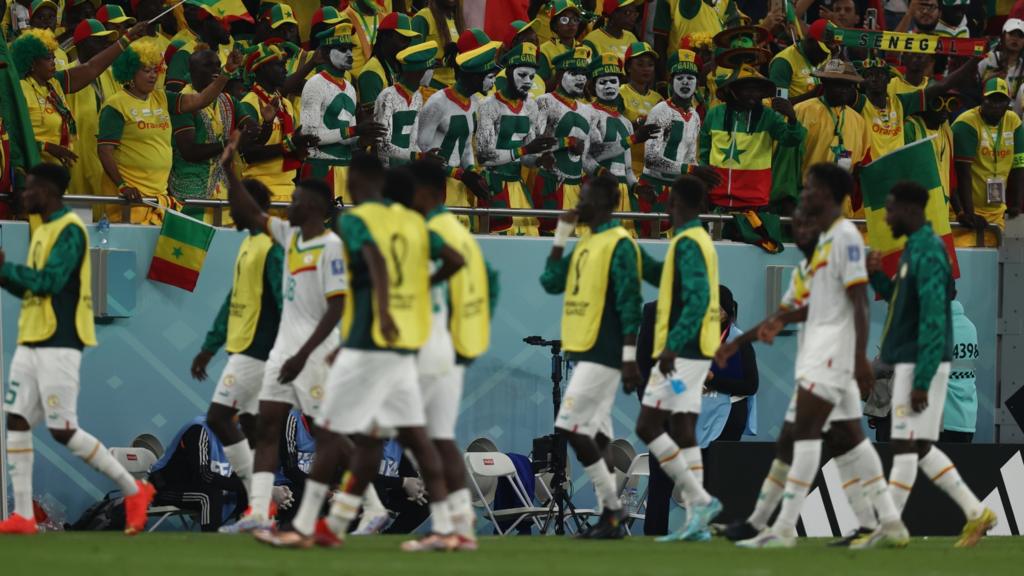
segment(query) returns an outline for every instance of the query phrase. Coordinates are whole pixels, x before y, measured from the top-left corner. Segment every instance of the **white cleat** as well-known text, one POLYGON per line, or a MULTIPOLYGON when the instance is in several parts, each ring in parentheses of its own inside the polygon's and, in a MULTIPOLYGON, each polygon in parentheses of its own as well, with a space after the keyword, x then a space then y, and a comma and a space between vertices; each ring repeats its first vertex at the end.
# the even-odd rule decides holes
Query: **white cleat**
POLYGON ((910 541, 909 533, 902 521, 897 521, 881 526, 874 531, 859 538, 850 543, 849 549, 859 550, 877 548, 903 548, 907 547, 910 541))
POLYGON ((380 534, 388 525, 390 518, 386 510, 374 511, 376 510, 366 510, 358 525, 356 530, 351 534, 354 536, 362 536, 380 534))
POLYGON ((767 528, 753 538, 736 542, 737 547, 749 549, 787 549, 796 547, 797 541, 796 537, 792 536, 782 536, 767 528))
POLYGON ((261 517, 257 515, 252 514, 244 516, 234 524, 222 526, 218 531, 222 534, 233 534, 250 533, 258 531, 272 531, 274 527, 274 522, 261 517))

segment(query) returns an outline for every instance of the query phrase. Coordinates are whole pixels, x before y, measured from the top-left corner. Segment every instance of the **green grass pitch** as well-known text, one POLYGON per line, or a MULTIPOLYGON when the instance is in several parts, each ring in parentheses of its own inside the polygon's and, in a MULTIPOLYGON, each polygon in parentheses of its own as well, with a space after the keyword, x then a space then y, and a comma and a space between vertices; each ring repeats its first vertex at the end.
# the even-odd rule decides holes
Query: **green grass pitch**
POLYGON ((954 576, 1019 574, 1024 562, 1024 539, 1008 537, 984 539, 975 550, 952 549, 953 538, 916 539, 904 550, 849 551, 826 548, 827 539, 804 539, 795 550, 743 551, 724 540, 698 544, 657 544, 650 538, 635 537, 622 541, 577 541, 560 537, 483 537, 480 550, 472 553, 406 554, 397 549, 403 537, 353 537, 339 550, 274 550, 246 536, 203 535, 196 533, 161 533, 129 538, 116 533, 62 533, 0 538, 0 573, 12 576, 33 575, 95 576, 128 575, 136 576, 291 575, 311 576, 316 574, 384 576, 513 575, 591 576, 613 574, 628 576, 654 575, 661 576, 759 576, 812 574, 818 576, 868 575, 875 576, 954 576))

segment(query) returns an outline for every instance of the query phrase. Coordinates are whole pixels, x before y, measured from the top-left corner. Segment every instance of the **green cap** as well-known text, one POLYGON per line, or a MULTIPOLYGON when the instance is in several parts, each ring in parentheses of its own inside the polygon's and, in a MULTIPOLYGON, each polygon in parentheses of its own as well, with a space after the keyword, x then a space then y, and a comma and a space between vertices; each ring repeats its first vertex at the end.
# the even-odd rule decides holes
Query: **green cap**
POLYGON ((353 26, 348 20, 343 20, 342 22, 318 34, 317 37, 323 46, 354 46, 355 44, 352 34, 353 26))
POLYGON ((674 76, 678 74, 690 74, 695 76, 699 76, 699 69, 696 62, 697 55, 693 50, 681 49, 670 54, 668 61, 669 75, 674 76))
POLYGON ((396 57, 403 71, 407 72, 428 70, 435 66, 438 49, 438 44, 434 41, 427 41, 409 47, 399 52, 396 57))
POLYGON ((1002 77, 991 77, 984 83, 983 96, 987 96, 995 94, 1002 94, 1010 98, 1010 94, 1007 82, 1002 77))
POLYGON ((280 3, 274 5, 270 11, 270 20, 272 29, 276 29, 282 25, 288 23, 298 25, 298 23, 294 16, 294 12, 289 4, 280 3))
POLYGON ((651 45, 645 42, 638 41, 632 43, 628 46, 624 56, 624 63, 628 64, 629 61, 634 58, 645 54, 653 56, 657 60, 658 56, 657 52, 653 49, 651 45))
POLYGON ((566 51, 553 58, 552 63, 555 69, 559 71, 574 70, 586 71, 590 66, 592 59, 592 51, 587 45, 579 45, 574 48, 566 51))
POLYGON ((509 69, 519 67, 537 67, 538 63, 538 49, 536 45, 528 42, 524 42, 517 45, 504 53, 501 58, 501 62, 504 67, 509 69))
POLYGON ((548 18, 553 18, 567 11, 572 10, 580 13, 580 7, 572 0, 551 0, 548 4, 547 14, 548 18))
POLYGON ((458 51, 455 60, 456 64, 461 70, 471 73, 487 73, 496 71, 499 67, 496 61, 497 53, 502 44, 498 41, 492 41, 484 31, 478 28, 471 28, 462 32, 456 44, 458 51))
POLYGON ((46 7, 52 8, 55 12, 60 10, 54 1, 50 0, 34 0, 31 4, 30 10, 30 14, 34 14, 40 9, 46 7))
POLYGON ((613 75, 624 76, 622 62, 616 54, 611 52, 605 52, 594 58, 591 68, 591 77, 595 79, 607 75, 613 75))

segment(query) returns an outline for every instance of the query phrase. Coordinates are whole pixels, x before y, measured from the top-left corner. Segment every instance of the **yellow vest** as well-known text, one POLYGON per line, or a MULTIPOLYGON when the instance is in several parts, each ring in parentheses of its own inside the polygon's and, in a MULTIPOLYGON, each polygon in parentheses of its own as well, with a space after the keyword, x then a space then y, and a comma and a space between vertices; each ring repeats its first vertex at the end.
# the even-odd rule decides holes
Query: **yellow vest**
POLYGON ((245 351, 252 343, 260 316, 264 284, 263 279, 267 256, 274 243, 268 234, 248 235, 240 246, 234 269, 233 285, 229 308, 226 349, 231 354, 245 351))
POLYGON ((475 358, 480 356, 489 348, 490 328, 489 284, 485 261, 479 246, 468 229, 459 222, 458 218, 449 212, 442 212, 429 220, 428 227, 442 238, 446 244, 459 252, 465 260, 465 265, 448 280, 450 299, 450 331, 455 349, 462 358, 475 358))
MULTIPOLYGON (((374 343, 380 348, 414 350, 423 346, 430 334, 431 310, 429 275, 429 237, 426 225, 420 215, 397 204, 388 205, 372 202, 358 205, 350 210, 350 214, 362 220, 386 262, 389 281, 389 311, 399 331, 398 339, 389 346, 382 333, 377 315, 376 293, 372 292, 374 318, 371 330, 374 343)), ((354 298, 346 298, 346 311, 344 316, 343 333, 348 337, 354 315, 354 298)), ((346 265, 349 272, 349 285, 352 286, 351 265, 346 265)))
POLYGON ((616 226, 598 233, 586 236, 577 243, 570 259, 561 324, 563 347, 567 352, 585 352, 593 348, 598 338, 607 295, 610 267, 616 247, 620 240, 627 240, 632 244, 636 253, 638 272, 640 267, 640 255, 639 248, 626 229, 621 226, 616 226))
MULTIPOLYGON (((95 333, 91 287, 91 265, 87 231, 81 219, 73 212, 69 212, 55 220, 40 224, 32 233, 29 250, 28 266, 34 270, 42 270, 45 266, 50 254, 60 235, 67 226, 77 226, 82 232, 86 243, 79 269, 79 280, 80 288, 79 301, 76 307, 75 322, 78 336, 84 345, 94 347, 97 343, 95 333)), ((30 344, 44 342, 53 336, 57 328, 57 319, 51 295, 36 295, 28 293, 24 296, 18 324, 18 344, 30 344)))
POLYGON ((669 245, 666 260, 663 267, 659 287, 659 296, 657 306, 653 353, 653 358, 658 358, 666 346, 670 328, 670 318, 673 306, 673 289, 676 276, 675 263, 676 244, 682 239, 687 238, 697 243, 706 265, 710 297, 703 318, 699 337, 700 351, 706 357, 713 357, 720 344, 720 315, 717 253, 709 234, 702 227, 692 227, 672 238, 669 245))

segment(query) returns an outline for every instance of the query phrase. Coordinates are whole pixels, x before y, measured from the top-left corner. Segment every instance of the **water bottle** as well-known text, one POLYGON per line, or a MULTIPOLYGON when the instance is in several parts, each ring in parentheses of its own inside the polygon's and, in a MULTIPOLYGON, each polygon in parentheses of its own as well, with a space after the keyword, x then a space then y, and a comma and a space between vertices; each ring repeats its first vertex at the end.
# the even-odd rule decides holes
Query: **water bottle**
POLYGON ((103 214, 100 219, 97 225, 97 233, 99 241, 99 248, 108 248, 110 226, 110 221, 106 214, 103 214))

